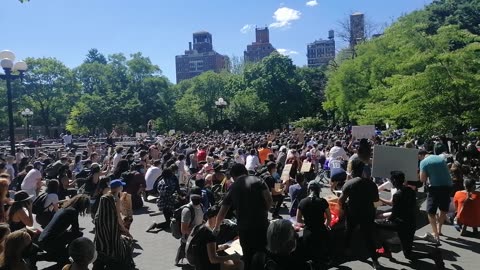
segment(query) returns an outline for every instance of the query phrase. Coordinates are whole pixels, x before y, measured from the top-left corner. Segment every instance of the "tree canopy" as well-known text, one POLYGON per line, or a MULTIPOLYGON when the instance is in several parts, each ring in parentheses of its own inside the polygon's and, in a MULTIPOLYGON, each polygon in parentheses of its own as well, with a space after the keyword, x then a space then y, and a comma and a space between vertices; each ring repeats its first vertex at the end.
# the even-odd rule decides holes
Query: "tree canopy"
POLYGON ((406 128, 416 134, 452 133, 459 134, 471 127, 480 125, 479 114, 480 94, 480 0, 437 0, 422 10, 416 11, 401 18, 385 31, 384 35, 359 45, 356 59, 345 60, 336 68, 329 69, 324 108, 334 113, 337 119, 342 121, 363 124, 390 124, 400 128, 406 128))

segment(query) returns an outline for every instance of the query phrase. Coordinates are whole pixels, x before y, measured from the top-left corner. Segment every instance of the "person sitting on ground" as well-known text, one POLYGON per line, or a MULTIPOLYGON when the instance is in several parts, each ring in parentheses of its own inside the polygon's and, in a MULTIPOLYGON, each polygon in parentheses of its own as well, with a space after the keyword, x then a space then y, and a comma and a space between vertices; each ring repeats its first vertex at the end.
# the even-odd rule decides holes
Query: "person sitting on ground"
POLYGON ((311 269, 310 265, 294 254, 297 246, 295 232, 291 222, 286 220, 276 220, 271 222, 268 227, 266 236, 267 240, 266 252, 262 251, 256 252, 251 263, 251 270, 263 270, 267 269, 284 270, 288 270, 292 269, 299 270, 304 270, 311 269))
POLYGON ((89 270, 88 266, 96 260, 97 254, 94 243, 90 239, 83 237, 81 237, 74 240, 69 246, 69 254, 71 259, 71 263, 64 266, 62 270, 89 270))
POLYGON ((93 270, 108 269, 129 270, 134 269, 133 256, 133 243, 131 238, 122 236, 122 230, 120 227, 118 214, 115 201, 113 194, 108 194, 101 197, 98 210, 94 220, 95 230, 95 237, 94 241, 98 254, 98 258, 94 263, 93 270))
POLYGON ((27 227, 32 227, 34 223, 32 211, 32 200, 33 196, 29 195, 26 191, 21 191, 15 192, 14 201, 11 207, 9 208, 7 216, 8 216, 8 221, 10 226, 10 230, 13 232, 27 227))
POLYGON ((36 219, 37 223, 41 225, 42 228, 45 228, 51 220, 56 212, 58 211, 59 207, 59 199, 58 195, 59 189, 59 182, 56 180, 49 180, 47 186, 46 194, 48 194, 45 199, 43 207, 44 210, 36 215, 36 219))
POLYGON ((30 234, 24 230, 21 230, 10 233, 6 238, 5 241, 5 250, 0 255, 0 270, 29 270, 30 268, 28 264, 24 259, 23 254, 27 253, 32 244, 32 240, 30 234))
POLYGON ((304 223, 305 225, 303 233, 303 246, 307 252, 306 257, 307 260, 311 260, 318 264, 324 263, 328 260, 329 250, 328 244, 330 239, 329 228, 331 220, 331 214, 328 202, 324 199, 320 197, 321 185, 318 181, 314 180, 309 182, 308 186, 309 196, 301 200, 298 206, 296 218, 297 223, 304 223))
POLYGON ((476 181, 471 178, 466 178, 464 182, 465 190, 456 192, 454 198, 454 202, 457 214, 456 217, 457 221, 456 228, 457 230, 461 231, 461 235, 464 236, 467 234, 467 227, 472 227, 474 234, 478 234, 478 227, 480 227, 480 192, 476 190, 476 181))
POLYGON ((243 270, 243 263, 241 260, 241 256, 236 253, 226 256, 221 256, 217 253, 226 249, 229 247, 227 244, 217 245, 217 239, 213 232, 213 230, 219 210, 219 206, 212 206, 206 211, 207 223, 199 227, 196 233, 198 238, 196 245, 201 248, 195 250, 199 253, 194 254, 195 260, 194 265, 196 270, 209 270, 232 269, 243 270))
POLYGON ((8 224, 4 223, 0 223, 0 254, 2 254, 4 252, 5 248, 5 241, 7 237, 11 232, 9 227, 8 224))
POLYGON ((175 265, 179 265, 180 260, 185 259, 185 251, 186 243, 187 239, 194 227, 203 223, 204 212, 201 206, 202 197, 202 193, 200 187, 193 187, 190 191, 190 201, 187 206, 183 208, 181 215, 181 232, 183 236, 175 259, 175 265))
POLYGON ((298 205, 302 199, 304 199, 308 194, 306 182, 303 174, 301 173, 300 173, 296 175, 296 184, 290 186, 289 188, 289 192, 290 200, 292 201, 292 205, 290 211, 290 216, 292 217, 296 217, 297 213, 298 205))
POLYGON ((57 211, 50 222, 41 233, 38 242, 40 247, 47 252, 47 256, 51 256, 56 262, 64 263, 68 261, 68 255, 66 247, 76 238, 83 236, 83 234, 80 230, 78 221, 79 215, 84 216, 89 211, 90 203, 90 198, 86 195, 77 195, 65 203, 64 203, 63 208, 57 211))

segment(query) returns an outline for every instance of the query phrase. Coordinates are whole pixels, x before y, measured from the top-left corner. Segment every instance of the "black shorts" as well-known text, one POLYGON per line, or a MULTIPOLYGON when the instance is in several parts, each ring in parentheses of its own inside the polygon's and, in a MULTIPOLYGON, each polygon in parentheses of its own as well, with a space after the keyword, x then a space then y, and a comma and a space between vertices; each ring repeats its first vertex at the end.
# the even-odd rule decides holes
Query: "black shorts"
POLYGON ((336 174, 331 176, 331 181, 334 182, 345 182, 347 178, 347 174, 346 172, 342 172, 340 173, 336 173, 336 174))
POLYGON ((447 212, 449 211, 450 203, 451 198, 450 197, 451 187, 442 186, 439 186, 435 187, 429 187, 428 189, 427 200, 427 213, 432 215, 436 214, 438 209, 443 212, 447 212))

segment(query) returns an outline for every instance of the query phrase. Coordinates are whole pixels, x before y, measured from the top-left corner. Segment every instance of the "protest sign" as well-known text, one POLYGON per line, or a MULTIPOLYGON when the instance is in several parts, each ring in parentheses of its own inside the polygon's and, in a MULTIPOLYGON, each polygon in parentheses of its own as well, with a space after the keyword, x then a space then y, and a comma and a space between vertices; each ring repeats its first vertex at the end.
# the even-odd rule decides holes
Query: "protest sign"
POLYGON ((286 164, 282 172, 281 176, 281 180, 284 182, 288 181, 290 178, 290 173, 292 166, 292 164, 286 164))
POLYGON ((274 187, 275 191, 280 192, 282 191, 282 184, 280 183, 275 183, 274 187))
POLYGON ((309 172, 311 169, 312 163, 307 161, 304 161, 302 165, 301 170, 302 173, 309 172))
POLYGON ((417 172, 418 168, 418 150, 409 148, 402 148, 386 146, 377 145, 374 147, 373 160, 373 166, 372 175, 373 177, 388 178, 390 177, 390 172, 395 171, 402 171, 406 177, 406 181, 419 181, 417 172))
POLYGON ((353 126, 352 129, 352 136, 356 138, 357 139, 364 139, 362 138, 370 139, 375 136, 375 126, 373 125, 366 125, 362 126, 353 126))
POLYGON ((241 245, 240 246, 240 241, 241 240, 237 239, 230 243, 229 242, 230 247, 224 251, 228 254, 231 255, 232 255, 236 253, 240 254, 238 255, 243 255, 243 251, 241 245))

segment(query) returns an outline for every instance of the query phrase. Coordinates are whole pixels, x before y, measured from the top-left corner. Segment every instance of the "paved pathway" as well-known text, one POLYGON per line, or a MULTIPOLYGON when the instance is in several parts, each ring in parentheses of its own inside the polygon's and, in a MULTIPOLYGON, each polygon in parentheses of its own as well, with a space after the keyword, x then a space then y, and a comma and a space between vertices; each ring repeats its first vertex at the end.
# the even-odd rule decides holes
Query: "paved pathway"
MULTIPOLYGON (((135 215, 131 230, 132 235, 139 241, 134 252, 134 259, 138 269, 143 270, 175 270, 180 268, 174 266, 173 263, 179 243, 179 240, 174 239, 169 233, 162 231, 156 234, 145 232, 146 228, 154 221, 159 222, 164 221, 163 216, 150 217, 147 212, 156 212, 157 208, 155 204, 147 203, 148 208, 141 214, 135 215)), ((446 226, 444 232, 445 236, 442 239, 442 244, 440 247, 445 263, 447 269, 458 270, 473 270, 480 269, 480 239, 469 237, 460 237, 458 232, 451 226, 446 226)), ((436 269, 432 260, 428 259, 420 260, 414 266, 404 258, 402 253, 397 253, 393 254, 394 260, 390 261, 385 258, 378 259, 385 269, 418 269, 425 270, 436 269)), ((357 261, 352 261, 333 268, 345 270, 351 269, 356 270, 366 270, 371 269, 370 264, 357 261)), ((81 217, 81 226, 85 228, 84 232, 87 237, 94 238, 91 233, 93 226, 90 216, 81 217)), ((433 247, 422 241, 416 241, 417 248, 429 250, 433 250, 433 247)), ((429 225, 418 230, 416 235, 421 235, 430 230, 429 225)), ((39 262, 39 269, 48 269, 51 263, 39 262)))

